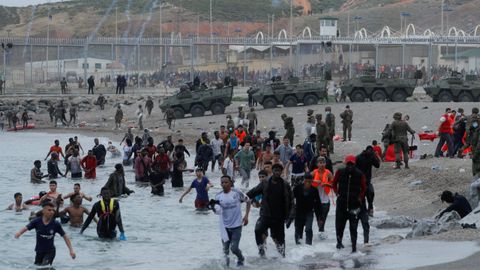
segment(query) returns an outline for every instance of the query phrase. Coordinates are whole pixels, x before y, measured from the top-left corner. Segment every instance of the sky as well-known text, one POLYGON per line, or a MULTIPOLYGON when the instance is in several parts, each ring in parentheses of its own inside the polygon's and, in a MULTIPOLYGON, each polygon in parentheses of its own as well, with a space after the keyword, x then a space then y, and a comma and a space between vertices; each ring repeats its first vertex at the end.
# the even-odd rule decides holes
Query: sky
POLYGON ((47 3, 52 2, 62 2, 62 0, 0 0, 0 5, 7 6, 22 7, 32 5, 47 3))

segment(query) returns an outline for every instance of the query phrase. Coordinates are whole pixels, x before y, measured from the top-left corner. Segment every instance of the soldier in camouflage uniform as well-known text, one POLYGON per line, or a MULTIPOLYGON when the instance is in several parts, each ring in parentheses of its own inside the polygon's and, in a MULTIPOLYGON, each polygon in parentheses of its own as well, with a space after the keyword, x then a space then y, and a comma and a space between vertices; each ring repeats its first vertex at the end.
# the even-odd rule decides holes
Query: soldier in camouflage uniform
POLYGON ((409 148, 407 131, 413 135, 416 131, 412 130, 406 121, 402 120, 402 113, 396 112, 393 116, 394 120, 390 126, 391 134, 393 142, 395 145, 396 165, 395 169, 400 169, 401 160, 401 156, 400 151, 404 152, 403 153, 403 157, 406 169, 409 169, 408 162, 409 158, 408 154, 409 148))
POLYGON ((307 139, 311 134, 312 132, 312 129, 315 125, 315 119, 313 115, 314 111, 315 110, 309 109, 307 111, 307 120, 305 124, 305 130, 307 139))
POLYGON ((227 115, 226 117, 227 121, 227 129, 229 133, 234 131, 235 129, 235 125, 231 115, 227 115))
POLYGON ((295 131, 293 122, 293 118, 286 115, 287 114, 282 114, 281 117, 284 122, 284 128, 286 131, 285 137, 286 137, 289 139, 290 143, 293 147, 294 144, 293 143, 295 131))
POLYGON ((480 137, 480 120, 479 109, 475 107, 476 108, 472 108, 472 113, 467 119, 466 129, 467 135, 466 143, 465 148, 472 146, 472 151, 471 155, 472 159, 472 172, 473 176, 480 175, 480 145, 479 141, 480 137))
POLYGON ((315 117, 317 121, 316 126, 316 148, 318 152, 319 150, 322 145, 329 147, 328 143, 329 141, 329 130, 327 124, 323 121, 322 120, 322 114, 316 114, 315 117))
POLYGON ((345 111, 340 114, 341 120, 342 118, 343 130, 343 141, 346 141, 348 135, 348 140, 351 141, 351 139, 352 135, 351 135, 353 119, 353 111, 351 110, 349 105, 347 105, 345 111))
POLYGON ((333 138, 335 135, 335 115, 331 113, 331 107, 327 106, 325 109, 326 119, 325 117, 325 122, 328 128, 329 133, 328 140, 328 149, 331 154, 335 153, 334 152, 334 145, 333 138))
POLYGON ((164 119, 165 117, 169 128, 170 130, 171 128, 171 126, 174 119, 175 121, 175 112, 173 108, 168 108, 165 112, 164 119))

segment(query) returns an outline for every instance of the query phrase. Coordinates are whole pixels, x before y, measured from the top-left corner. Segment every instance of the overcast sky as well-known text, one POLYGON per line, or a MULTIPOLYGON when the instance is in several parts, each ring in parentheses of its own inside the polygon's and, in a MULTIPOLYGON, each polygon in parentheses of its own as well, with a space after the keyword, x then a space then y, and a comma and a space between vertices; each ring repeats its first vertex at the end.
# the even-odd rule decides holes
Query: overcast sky
POLYGON ((33 5, 46 3, 53 2, 62 2, 62 0, 0 0, 0 5, 9 6, 16 6, 16 7, 33 5))

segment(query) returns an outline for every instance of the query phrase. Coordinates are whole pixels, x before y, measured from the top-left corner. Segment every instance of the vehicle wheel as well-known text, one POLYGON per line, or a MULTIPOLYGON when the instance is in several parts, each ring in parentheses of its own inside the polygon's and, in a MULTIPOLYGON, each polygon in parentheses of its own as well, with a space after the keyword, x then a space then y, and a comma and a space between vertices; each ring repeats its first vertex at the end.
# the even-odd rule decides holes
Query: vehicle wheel
POLYGON ((405 90, 401 89, 398 89, 394 91, 391 96, 391 100, 395 102, 405 102, 407 98, 407 94, 406 94, 405 90))
POLYGON ((453 99, 453 97, 449 90, 443 90, 438 96, 437 98, 439 102, 451 102, 453 99))
POLYGON ((176 107, 172 110, 174 110, 175 119, 181 119, 185 117, 185 111, 180 107, 176 107))
POLYGON ((221 103, 217 102, 213 104, 212 103, 211 110, 212 114, 215 115, 224 114, 225 110, 225 106, 221 103))
POLYGON ((205 112, 205 108, 201 105, 200 104, 196 104, 191 107, 190 112, 191 113, 193 117, 199 117, 204 116, 205 112))
POLYGON ((366 97, 366 95, 363 89, 354 89, 350 95, 350 100, 353 102, 364 102, 366 97))
POLYGON ((371 101, 376 102, 382 102, 386 100, 387 98, 387 96, 384 90, 385 89, 376 89, 378 90, 374 90, 374 91, 371 95, 371 101))
POLYGON ((458 98, 458 102, 473 102, 474 100, 473 96, 469 93, 465 92, 463 92, 459 94, 458 98))
POLYGON ((292 96, 286 96, 283 101, 283 106, 286 107, 293 107, 297 106, 298 101, 297 101, 296 97, 292 96))
POLYGON ((277 101, 273 98, 266 98, 263 102, 263 107, 266 109, 276 108, 277 106, 277 101))
POLYGON ((308 95, 304 97, 303 102, 305 106, 309 106, 318 104, 318 98, 314 95, 308 95))

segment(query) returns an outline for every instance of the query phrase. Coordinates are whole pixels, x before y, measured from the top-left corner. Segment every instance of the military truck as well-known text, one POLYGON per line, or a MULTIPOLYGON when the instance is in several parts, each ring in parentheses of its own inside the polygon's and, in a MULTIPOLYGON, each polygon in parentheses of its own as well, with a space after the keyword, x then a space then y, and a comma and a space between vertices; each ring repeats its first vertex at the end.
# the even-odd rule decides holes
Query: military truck
POLYGON ((286 81, 282 81, 280 76, 278 76, 273 78, 271 83, 258 87, 250 89, 251 97, 266 109, 275 108, 281 103, 284 107, 293 107, 297 106, 301 103, 305 105, 305 106, 317 104, 320 99, 327 95, 326 85, 327 81, 322 79, 307 81, 300 81, 298 77, 291 77, 286 81))
POLYGON ((389 78, 385 74, 381 74, 380 78, 376 78, 376 76, 370 73, 367 73, 357 78, 353 78, 346 81, 340 86, 343 94, 348 97, 353 102, 364 102, 366 98, 372 101, 384 101, 405 102, 408 97, 412 96, 414 90, 417 85, 417 80, 422 78, 422 71, 416 71, 413 79, 389 78))
POLYGON ((191 84, 183 85, 177 93, 164 99, 159 106, 163 113, 169 108, 173 108, 175 114, 175 118, 178 119, 184 118, 186 114, 190 114, 194 117, 204 116, 205 112, 210 111, 214 115, 222 114, 225 112, 225 108, 231 104, 233 95, 233 89, 236 84, 232 82, 227 85, 219 82, 216 87, 210 88, 203 84, 199 87, 195 86, 191 84))
POLYGON ((464 79, 461 73, 453 72, 450 77, 439 80, 429 85, 425 88, 426 93, 432 98, 434 102, 449 102, 453 101, 458 102, 467 102, 480 101, 480 81, 476 75, 466 75, 464 79))

